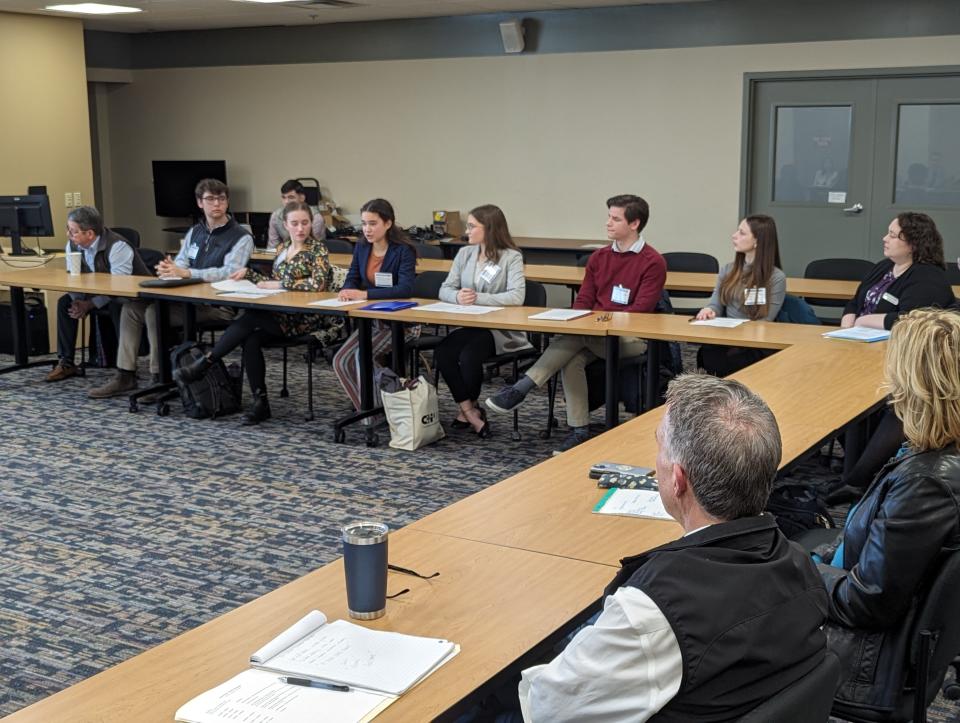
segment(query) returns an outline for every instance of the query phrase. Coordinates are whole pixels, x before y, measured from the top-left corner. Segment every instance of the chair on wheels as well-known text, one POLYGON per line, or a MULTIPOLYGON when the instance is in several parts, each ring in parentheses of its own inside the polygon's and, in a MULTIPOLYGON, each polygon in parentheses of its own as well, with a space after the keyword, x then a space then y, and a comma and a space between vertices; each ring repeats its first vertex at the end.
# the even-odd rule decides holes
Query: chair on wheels
POLYGON ((925 723, 927 708, 943 684, 947 668, 953 664, 960 649, 960 617, 956 614, 960 606, 960 550, 951 550, 945 554, 939 569, 927 588, 918 594, 916 616, 907 615, 906 621, 911 621, 904 679, 894 686, 898 696, 894 707, 881 709, 835 700, 832 709, 833 715, 855 723, 905 723, 911 720, 915 723, 925 723))
MULTIPOLYGON (((668 272, 703 273, 717 274, 719 270, 719 261, 711 255, 697 252, 667 252, 662 254, 665 261, 668 272)), ((695 291, 670 291, 670 300, 679 298, 700 299, 709 299, 712 293, 695 291)), ((683 315, 695 315, 700 309, 682 307, 675 309, 675 313, 683 315)))
POLYGON ((138 231, 129 227, 111 227, 111 230, 126 240, 133 248, 138 249, 140 248, 141 238, 138 231))
POLYGON ((831 705, 839 682, 841 667, 838 657, 828 649, 821 664, 795 682, 789 685, 739 719, 739 723, 769 723, 773 720, 777 723, 824 723, 829 720, 831 705))
MULTIPOLYGON (((484 362, 485 367, 498 367, 508 363, 512 365, 512 372, 514 381, 519 378, 519 365, 521 361, 538 358, 542 352, 544 335, 540 334, 528 334, 528 339, 531 343, 532 347, 515 351, 506 352, 493 356, 484 362)), ((527 280, 525 286, 524 306, 542 307, 546 306, 547 298, 546 290, 543 284, 538 282, 527 280)), ((519 430, 519 417, 518 408, 515 408, 512 413, 513 419, 512 437, 514 441, 520 441, 522 436, 519 430)))
MULTIPOLYGON (((873 268, 874 263, 864 259, 846 258, 828 258, 811 261, 807 266, 804 273, 804 278, 811 279, 844 280, 861 282, 873 268)), ((847 300, 818 299, 814 301, 816 306, 834 309, 846 307, 847 300)), ((837 325, 840 321, 836 317, 818 315, 819 320, 825 324, 837 325)))
POLYGON ((443 259, 444 257, 442 249, 440 247, 420 242, 413 242, 412 244, 416 252, 418 258, 426 258, 443 259))
MULTIPOLYGON (((421 353, 435 349, 445 337, 439 333, 439 329, 437 326, 436 333, 427 335, 422 334, 418 337, 407 341, 405 346, 409 355, 407 367, 410 371, 410 377, 417 378, 419 371, 419 358, 421 353)), ((439 290, 447 276, 447 272, 437 271, 425 271, 416 275, 413 287, 413 296, 417 298, 439 299, 439 290)))
POLYGON ((306 346, 306 352, 304 356, 307 366, 307 383, 308 411, 304 421, 311 421, 315 420, 313 385, 313 363, 315 352, 320 346, 319 340, 312 334, 301 335, 277 340, 263 344, 263 349, 282 349, 283 366, 282 379, 282 387, 280 393, 281 398, 289 398, 288 379, 288 349, 299 346, 306 346))

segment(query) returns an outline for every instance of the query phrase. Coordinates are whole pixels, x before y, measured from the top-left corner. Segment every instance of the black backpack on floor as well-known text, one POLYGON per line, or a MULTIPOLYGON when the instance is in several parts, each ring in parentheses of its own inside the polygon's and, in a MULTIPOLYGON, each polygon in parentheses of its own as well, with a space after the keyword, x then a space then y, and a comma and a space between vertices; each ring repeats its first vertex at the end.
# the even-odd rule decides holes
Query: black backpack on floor
POLYGON ((833 529, 836 525, 827 508, 820 501, 814 488, 806 484, 785 484, 774 488, 769 498, 766 510, 772 514, 784 535, 789 539, 794 539, 805 531, 816 528, 833 529))
MULTIPOLYGON (((187 416, 195 419, 210 418, 236 413, 240 410, 240 380, 232 377, 221 360, 216 360, 208 369, 201 379, 187 383, 176 381, 184 411, 187 416)), ((173 370, 189 365, 203 356, 206 350, 195 342, 184 342, 173 349, 171 353, 171 366, 173 370)))

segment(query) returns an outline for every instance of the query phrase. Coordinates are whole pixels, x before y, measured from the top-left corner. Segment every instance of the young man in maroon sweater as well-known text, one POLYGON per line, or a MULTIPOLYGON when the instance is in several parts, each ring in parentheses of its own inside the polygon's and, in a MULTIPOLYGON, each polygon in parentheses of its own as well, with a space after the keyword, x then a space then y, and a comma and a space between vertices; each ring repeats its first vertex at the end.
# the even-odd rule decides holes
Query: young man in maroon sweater
MULTIPOLYGON (((653 312, 662 292, 666 277, 666 263, 658 252, 644 242, 641 233, 649 218, 649 207, 645 199, 632 195, 618 195, 608 200, 607 234, 612 244, 593 253, 586 268, 584 280, 572 308, 598 311, 653 312)), ((568 424, 572 431, 560 448, 565 451, 589 438, 589 411, 585 368, 591 362, 604 356, 604 337, 563 335, 554 339, 535 364, 512 386, 506 387, 485 401, 490 410, 503 413, 510 412, 522 403, 529 391, 546 383, 558 370, 562 370, 568 424)), ((621 338, 621 358, 641 356, 645 350, 645 342, 638 338, 621 338)))

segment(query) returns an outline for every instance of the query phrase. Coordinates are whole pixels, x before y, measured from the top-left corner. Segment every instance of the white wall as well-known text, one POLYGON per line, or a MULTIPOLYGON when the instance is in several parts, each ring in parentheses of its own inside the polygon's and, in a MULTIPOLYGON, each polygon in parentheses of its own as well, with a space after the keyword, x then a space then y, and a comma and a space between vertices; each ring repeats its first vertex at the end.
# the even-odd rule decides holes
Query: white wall
POLYGON ((767 71, 960 64, 960 37, 939 37, 508 57, 135 71, 133 82, 108 94, 115 223, 143 227, 148 239, 166 223, 154 216, 149 162, 154 159, 226 159, 235 210, 271 210, 277 203, 280 182, 291 176, 317 176, 348 213, 375 195, 392 200, 402 225, 427 224, 432 209, 468 209, 480 203, 495 202, 503 207, 515 235, 595 239, 603 237, 604 200, 615 193, 636 192, 648 198, 653 212, 646 238, 660 250, 702 249, 726 259, 738 209, 743 73, 767 71))

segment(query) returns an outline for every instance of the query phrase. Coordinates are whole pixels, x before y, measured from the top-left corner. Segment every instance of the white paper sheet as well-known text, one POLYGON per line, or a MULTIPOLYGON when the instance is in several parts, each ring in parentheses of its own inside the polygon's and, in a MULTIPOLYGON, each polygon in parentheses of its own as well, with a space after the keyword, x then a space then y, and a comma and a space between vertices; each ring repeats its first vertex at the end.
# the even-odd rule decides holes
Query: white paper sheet
POLYGON ((283 293, 284 289, 267 289, 258 287, 257 285, 247 280, 235 280, 228 279, 214 282, 210 285, 219 292, 227 292, 220 295, 227 296, 229 295, 233 298, 251 298, 251 296, 246 296, 242 297, 232 296, 235 293, 241 293, 255 296, 266 296, 283 293))
POLYGON ((176 712, 175 720, 190 723, 215 723, 221 721, 252 723, 314 723, 322 718, 325 723, 354 723, 371 719, 373 714, 380 711, 394 701, 394 697, 355 689, 344 692, 285 684, 273 673, 251 669, 192 699, 176 712))
POLYGON ((355 300, 343 301, 336 298, 327 299, 311 302, 307 305, 311 306, 337 308, 362 303, 367 303, 368 300, 355 300))
POLYGON ((695 325, 708 326, 726 328, 734 328, 750 320, 747 319, 736 319, 724 317, 717 317, 713 319, 701 320, 695 320, 689 323, 695 325))
POLYGON ((541 320, 566 321, 591 314, 593 312, 589 310, 563 309, 550 309, 550 310, 529 316, 528 319, 541 320))
POLYGON ((220 292, 217 294, 218 298, 247 299, 265 298, 281 292, 283 290, 261 290, 261 292, 248 292, 244 291, 232 292, 220 292))
POLYGON ((614 488, 607 493, 593 509, 594 513, 648 518, 668 520, 672 519, 663 506, 662 501, 658 492, 643 490, 614 488))
POLYGON ((447 313, 453 313, 479 315, 501 310, 505 307, 454 304, 443 302, 439 302, 418 307, 418 311, 429 311, 447 313))

